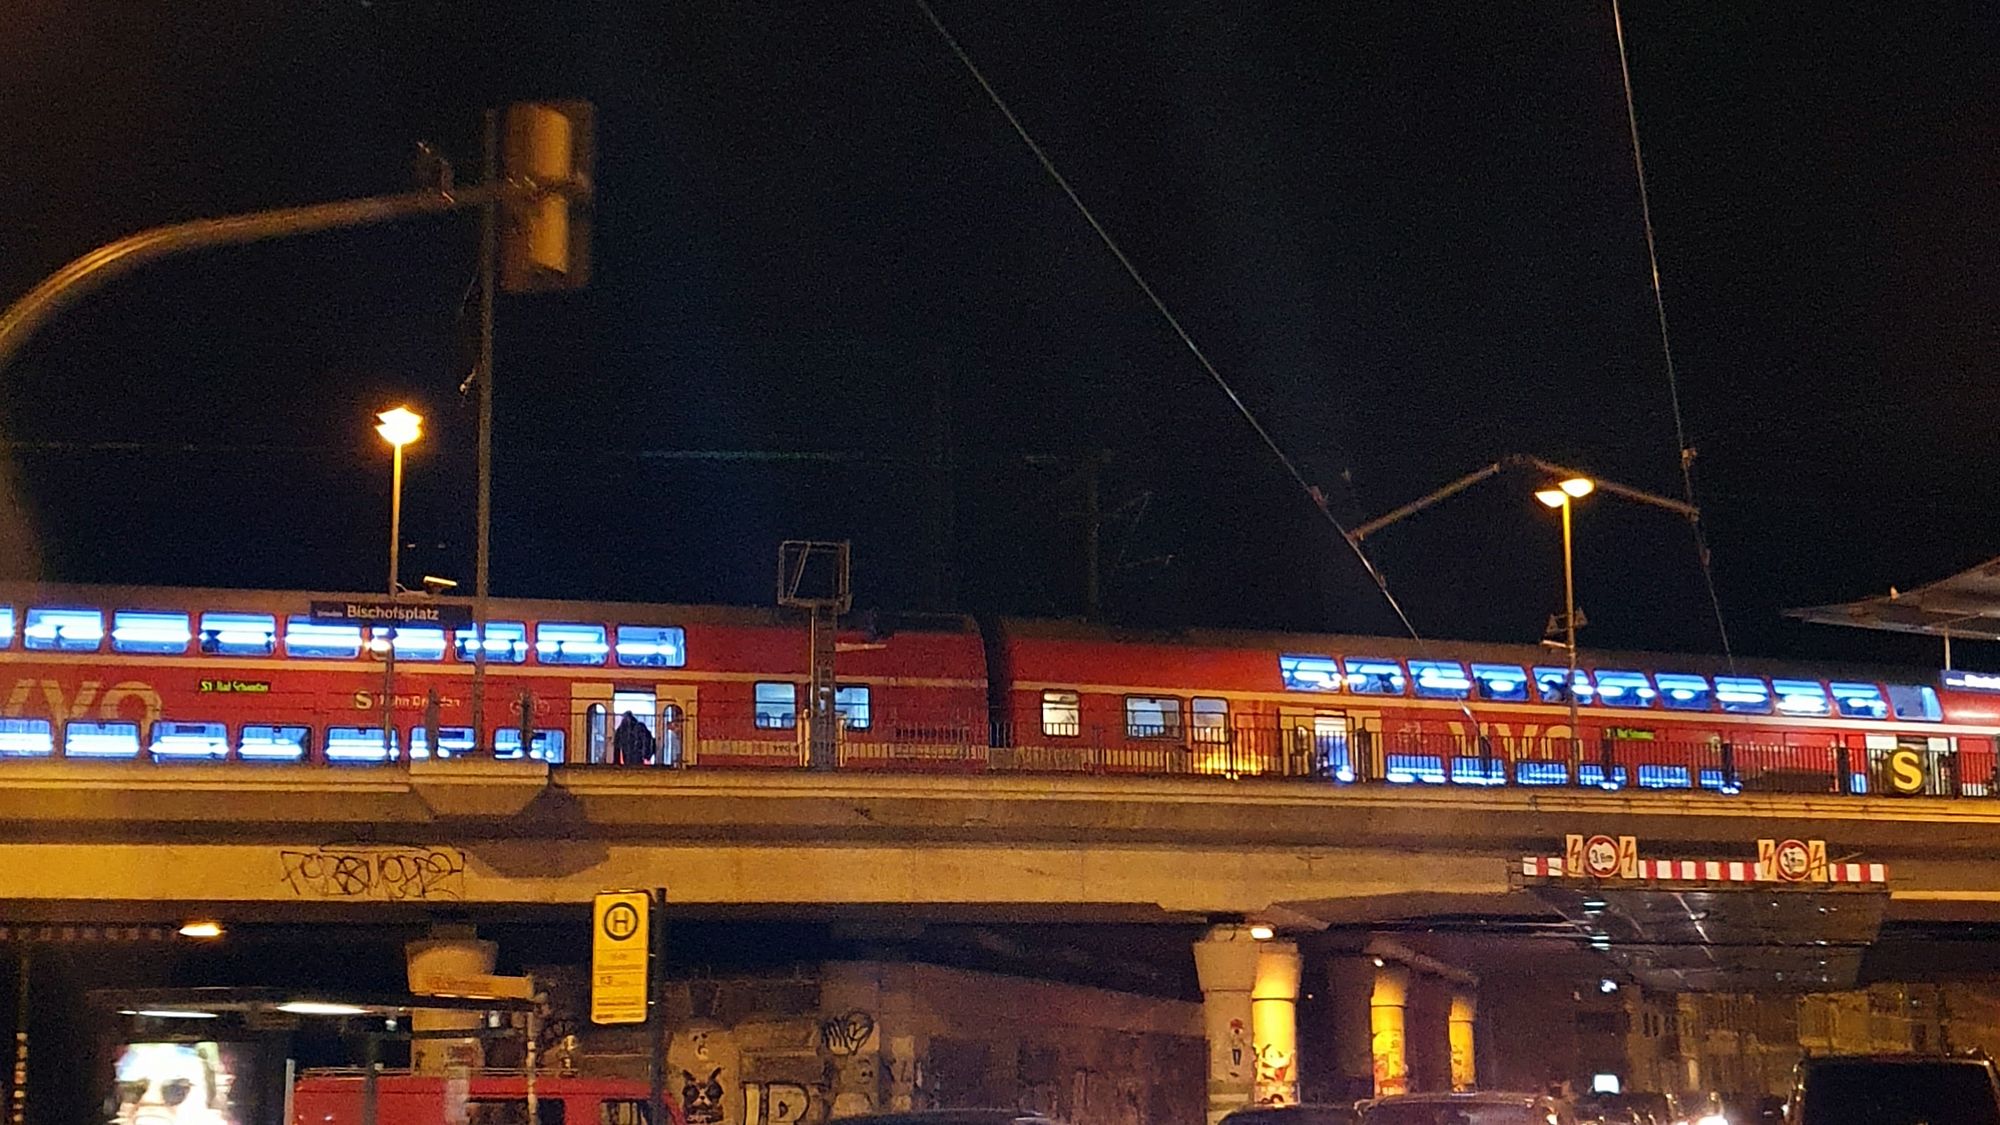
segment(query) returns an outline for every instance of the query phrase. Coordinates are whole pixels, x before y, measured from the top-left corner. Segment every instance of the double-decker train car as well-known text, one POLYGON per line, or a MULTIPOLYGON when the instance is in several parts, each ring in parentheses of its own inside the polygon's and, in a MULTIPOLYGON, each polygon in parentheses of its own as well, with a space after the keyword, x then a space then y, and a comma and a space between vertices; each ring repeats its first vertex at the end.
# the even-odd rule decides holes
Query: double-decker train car
MULTIPOLYGON (((1000 620, 983 626, 955 615, 858 615, 836 638, 835 764, 848 769, 1040 771, 1313 779, 1332 784, 1575 785, 1655 790, 1999 795, 2000 677, 1878 668, 1820 667, 1661 654, 1582 652, 1572 681, 1564 652, 1537 647, 1218 631, 1150 633, 1050 621, 1000 620), (1889 784, 1896 764, 1915 760, 1920 778, 1889 784)), ((492 599, 486 631, 444 623, 365 624, 318 611, 315 603, 372 602, 369 597, 285 592, 0 584, 0 759, 355 766, 464 757, 483 743, 499 758, 533 758, 558 766, 642 765, 619 753, 616 729, 628 715, 648 731, 646 766, 788 768, 809 762, 807 623, 782 611, 745 608, 492 599), (484 647, 483 733, 474 736, 475 658, 484 647)), ((411 598, 395 607, 450 604, 411 598)))
POLYGON ((1994 793, 2000 696, 1970 688, 1979 678, 1922 676, 1905 669, 1809 667, 1662 654, 1583 652, 1572 682, 1565 652, 1537 647, 1215 631, 1152 634, 1009 620, 988 660, 1009 685, 996 696, 996 757, 1041 769, 1325 777, 1328 781, 1493 785, 1575 785, 1730 792, 1745 789, 1862 793, 1883 791, 1887 759, 1898 748, 1920 753, 1927 793, 1977 796, 1994 793))
MULTIPOLYGON (((471 750, 477 629, 427 625, 371 626, 314 617, 313 603, 369 601, 368 596, 260 591, 27 585, 0 587, 0 757, 117 761, 363 764, 460 756, 471 750)), ((774 610, 492 599, 485 637, 484 720, 495 755, 567 764, 613 764, 616 723, 628 713, 648 729, 657 765, 798 765, 804 761, 808 653, 803 622, 774 610)), ((840 634, 836 704, 842 762, 858 767, 903 759, 962 762, 964 744, 986 736, 984 657, 978 633, 968 618, 906 615, 840 634)))

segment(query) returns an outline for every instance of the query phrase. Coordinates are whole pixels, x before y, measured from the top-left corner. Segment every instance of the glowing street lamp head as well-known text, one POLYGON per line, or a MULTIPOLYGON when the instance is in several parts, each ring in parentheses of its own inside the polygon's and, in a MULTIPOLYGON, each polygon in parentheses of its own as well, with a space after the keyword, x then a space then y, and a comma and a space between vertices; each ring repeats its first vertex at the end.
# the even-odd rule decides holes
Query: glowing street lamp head
POLYGON ((1547 507, 1554 509, 1563 507, 1569 500, 1568 495, 1559 488, 1538 490, 1535 494, 1536 498, 1547 507))
POLYGON ((383 439, 393 446, 399 448, 415 441, 422 436, 422 416, 402 406, 377 414, 380 424, 375 428, 383 439))
POLYGON ((1558 488, 1565 494, 1572 498, 1580 499, 1592 493, 1595 487, 1594 482, 1590 479, 1578 477, 1567 479, 1559 483, 1558 488))

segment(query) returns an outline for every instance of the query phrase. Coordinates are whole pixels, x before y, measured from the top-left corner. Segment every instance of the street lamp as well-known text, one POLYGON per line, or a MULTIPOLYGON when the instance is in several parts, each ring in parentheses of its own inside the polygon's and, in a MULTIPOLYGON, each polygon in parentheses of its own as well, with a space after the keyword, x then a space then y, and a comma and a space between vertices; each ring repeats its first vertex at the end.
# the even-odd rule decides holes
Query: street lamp
POLYGON ((1576 682, 1577 677, 1576 612, 1574 582, 1572 524, 1571 512, 1573 501, 1589 495, 1596 488, 1593 480, 1581 477, 1571 477, 1535 493, 1536 498, 1547 507, 1561 510, 1562 519, 1565 598, 1565 646, 1568 663, 1568 678, 1564 689, 1568 703, 1570 732, 1573 744, 1572 767, 1580 771, 1581 749, 1576 682))
MULTIPOLYGON (((404 447, 422 436, 422 417, 404 405, 377 414, 379 422, 375 430, 393 449, 392 488, 388 572, 388 595, 393 602, 401 588, 399 579, 400 523, 404 447)), ((382 716, 385 755, 393 754, 394 635, 397 629, 392 622, 389 632, 389 642, 385 652, 382 716)))

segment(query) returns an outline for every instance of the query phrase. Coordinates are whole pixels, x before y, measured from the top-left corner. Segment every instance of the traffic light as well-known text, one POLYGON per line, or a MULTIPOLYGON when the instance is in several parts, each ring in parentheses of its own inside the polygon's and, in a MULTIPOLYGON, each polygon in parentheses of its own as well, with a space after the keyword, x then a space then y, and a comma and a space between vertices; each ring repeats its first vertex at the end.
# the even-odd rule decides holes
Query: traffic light
POLYGON ((588 101, 567 100, 516 103, 506 108, 502 150, 503 174, 510 183, 528 189, 528 193, 509 200, 502 210, 501 249, 501 286, 506 292, 519 293, 579 288, 588 282, 590 256, 594 110, 588 101))

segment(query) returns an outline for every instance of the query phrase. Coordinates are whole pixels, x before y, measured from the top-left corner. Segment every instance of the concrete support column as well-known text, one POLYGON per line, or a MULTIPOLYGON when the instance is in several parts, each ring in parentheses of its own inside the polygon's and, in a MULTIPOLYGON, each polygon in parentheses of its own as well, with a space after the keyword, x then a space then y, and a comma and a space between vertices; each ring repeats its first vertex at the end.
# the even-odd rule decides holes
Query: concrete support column
POLYGON ((1299 1102, 1299 1057, 1296 1014, 1303 960, 1294 942, 1268 941, 1260 943, 1251 1007, 1255 1059, 1254 1098, 1259 1105, 1293 1105, 1299 1102))
POLYGON ((1386 964, 1377 969, 1370 1001, 1371 1049, 1375 1096, 1380 1097, 1410 1092, 1406 1045, 1406 1017, 1410 980, 1409 971, 1400 965, 1386 964))
POLYGON ((1451 1088, 1456 1091, 1475 1089, 1477 1083, 1475 1045, 1476 999, 1468 993, 1458 992, 1452 996, 1448 1018, 1448 1034, 1451 1088))
MULTIPOLYGON (((421 987, 424 980, 437 976, 460 977, 490 975, 497 962, 497 943, 476 939, 470 926, 434 927, 431 938, 409 942, 405 948, 407 974, 412 991, 421 987)), ((412 1070, 422 1074, 441 1075, 457 1065, 477 1069, 484 1064, 483 1043, 476 1039, 416 1040, 411 1047, 412 1070)), ((480 1024, 480 1013, 417 1008, 411 1014, 411 1029, 415 1031, 476 1029, 480 1024)))
POLYGON ((1256 1066, 1251 1030, 1253 1021, 1252 996, 1257 983, 1261 944, 1251 937, 1247 926, 1214 926, 1194 947, 1198 980, 1203 992, 1204 1029, 1208 1047, 1207 1122, 1216 1125, 1225 1114, 1252 1102, 1256 1066))

